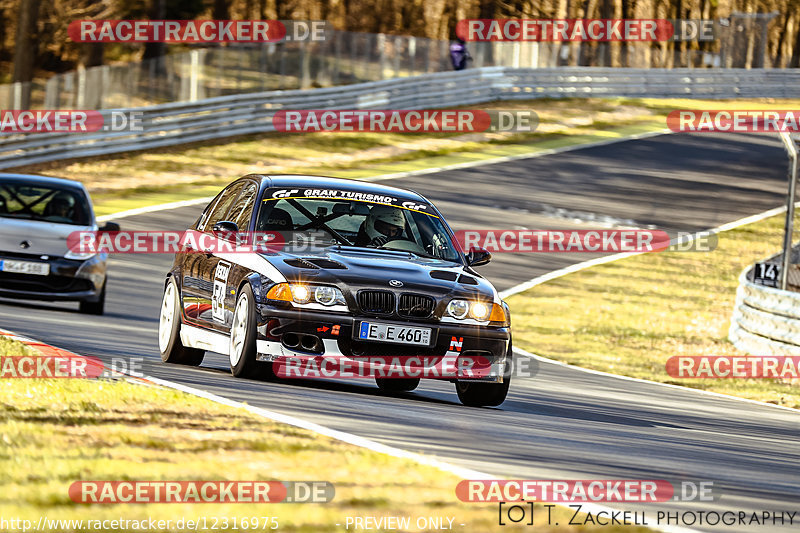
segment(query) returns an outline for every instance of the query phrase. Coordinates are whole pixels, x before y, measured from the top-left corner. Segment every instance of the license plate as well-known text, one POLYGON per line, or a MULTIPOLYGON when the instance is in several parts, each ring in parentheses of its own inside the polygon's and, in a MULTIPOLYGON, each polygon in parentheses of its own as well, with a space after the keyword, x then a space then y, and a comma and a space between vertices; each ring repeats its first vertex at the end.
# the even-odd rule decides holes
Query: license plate
POLYGON ((0 271, 18 273, 37 275, 42 275, 44 276, 49 274, 50 266, 48 263, 18 261, 10 260, 0 260, 0 271))
POLYGON ((370 322, 361 322, 359 330, 358 338, 364 340, 405 344, 425 346, 429 346, 431 342, 431 328, 423 328, 403 326, 394 324, 386 324, 370 322))

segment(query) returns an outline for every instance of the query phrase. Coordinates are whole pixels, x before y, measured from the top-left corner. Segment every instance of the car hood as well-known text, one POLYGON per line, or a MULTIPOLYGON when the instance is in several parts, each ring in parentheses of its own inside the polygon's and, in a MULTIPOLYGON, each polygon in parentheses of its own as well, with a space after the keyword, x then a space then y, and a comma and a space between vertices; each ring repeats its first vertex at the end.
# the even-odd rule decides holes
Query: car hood
POLYGON ((20 253, 36 255, 64 256, 68 250, 67 239, 71 233, 81 231, 91 231, 94 227, 62 224, 31 220, 0 217, 0 253, 5 252, 20 253))
POLYGON ((422 293, 439 299, 444 296, 474 298, 491 301, 499 301, 493 286, 483 278, 459 264, 438 259, 420 257, 404 252, 337 247, 305 253, 294 253, 280 252, 263 255, 291 282, 325 283, 337 285, 346 293, 354 294, 360 289, 384 289, 399 293, 406 292, 422 293))

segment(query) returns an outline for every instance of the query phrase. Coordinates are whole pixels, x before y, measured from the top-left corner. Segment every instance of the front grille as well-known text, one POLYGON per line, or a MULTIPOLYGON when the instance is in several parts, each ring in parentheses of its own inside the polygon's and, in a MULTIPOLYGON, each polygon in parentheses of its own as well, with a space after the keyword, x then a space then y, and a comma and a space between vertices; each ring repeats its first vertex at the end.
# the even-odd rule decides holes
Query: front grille
POLYGON ((59 256, 39 253, 34 254, 9 251, 0 251, 0 258, 7 258, 25 260, 40 261, 43 256, 48 256, 50 260, 59 258, 59 256))
POLYGON ((390 314, 394 311, 395 303, 395 299, 394 294, 388 291, 366 290, 359 292, 357 296, 358 303, 361 310, 367 313, 386 314, 390 314))
POLYGON ((70 292, 87 291, 92 289, 92 283, 87 279, 79 278, 75 278, 67 276, 51 275, 44 276, 16 273, 0 272, 0 288, 11 291, 50 292, 70 292))
POLYGON ((398 308, 398 315, 413 318, 425 318, 431 315, 435 305, 435 301, 430 297, 422 295, 410 294, 403 294, 400 298, 398 308))

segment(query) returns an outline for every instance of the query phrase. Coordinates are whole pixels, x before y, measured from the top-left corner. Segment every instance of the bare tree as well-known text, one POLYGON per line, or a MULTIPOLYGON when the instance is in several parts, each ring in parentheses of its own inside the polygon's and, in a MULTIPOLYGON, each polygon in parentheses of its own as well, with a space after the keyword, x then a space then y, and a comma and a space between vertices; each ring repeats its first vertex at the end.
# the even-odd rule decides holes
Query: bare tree
POLYGON ((36 54, 35 36, 37 32, 39 6, 40 0, 20 0, 14 57, 13 82, 22 82, 21 106, 22 110, 30 107, 30 83, 24 83, 32 81, 34 73, 36 54))

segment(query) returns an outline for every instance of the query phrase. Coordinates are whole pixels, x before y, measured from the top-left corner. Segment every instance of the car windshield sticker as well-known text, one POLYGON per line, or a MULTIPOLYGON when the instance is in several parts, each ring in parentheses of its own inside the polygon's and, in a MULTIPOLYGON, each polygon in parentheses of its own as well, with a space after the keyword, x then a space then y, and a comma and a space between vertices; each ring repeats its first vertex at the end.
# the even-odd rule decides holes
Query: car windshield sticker
POLYGON ((305 198, 343 200, 349 200, 366 202, 396 206, 401 208, 424 213, 433 216, 437 216, 428 212, 430 205, 416 201, 384 195, 355 191, 349 191, 329 189, 278 189, 267 193, 264 202, 281 199, 301 199, 305 198))

